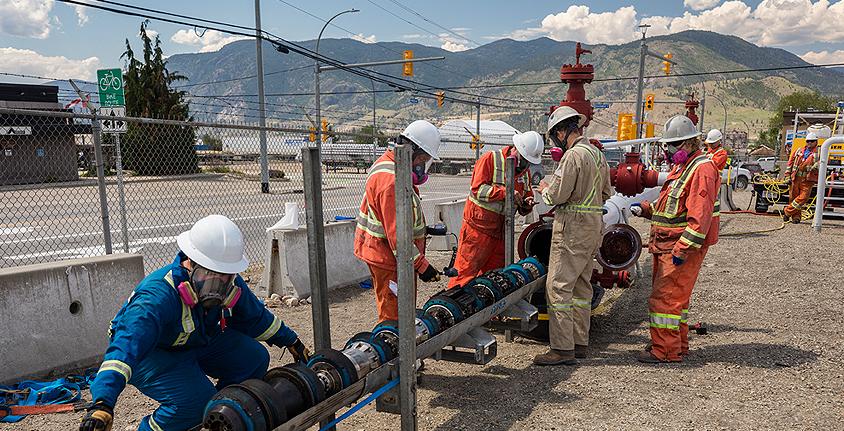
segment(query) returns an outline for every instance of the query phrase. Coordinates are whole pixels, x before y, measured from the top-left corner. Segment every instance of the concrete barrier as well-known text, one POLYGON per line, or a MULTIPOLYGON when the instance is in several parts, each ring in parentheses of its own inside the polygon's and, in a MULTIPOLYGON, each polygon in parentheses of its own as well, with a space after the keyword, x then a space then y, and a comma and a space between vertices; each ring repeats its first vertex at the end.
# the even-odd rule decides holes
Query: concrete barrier
MULTIPOLYGON (((268 233, 264 273, 256 293, 260 296, 268 296, 274 293, 281 295, 290 295, 300 298, 310 297, 310 279, 308 257, 307 230, 303 227, 293 230, 273 230, 268 233)), ((324 228, 327 268, 327 278, 329 290, 354 284, 370 278, 370 274, 366 265, 353 255, 353 249, 356 221, 343 221, 326 223, 324 228)))
MULTIPOLYGON (((463 221, 463 215, 466 199, 462 199, 446 203, 440 203, 435 205, 435 216, 438 221, 446 225, 449 233, 453 233, 458 237, 463 221)), ((444 237, 431 237, 427 245, 428 249, 438 251, 451 251, 452 247, 456 245, 456 240, 454 236, 448 235, 444 237)))
POLYGON ((3 336, 0 352, 0 383, 9 383, 26 378, 60 374, 75 369, 97 365, 108 344, 107 331, 111 320, 144 275, 142 256, 134 254, 111 255, 0 269, 0 326, 3 336))

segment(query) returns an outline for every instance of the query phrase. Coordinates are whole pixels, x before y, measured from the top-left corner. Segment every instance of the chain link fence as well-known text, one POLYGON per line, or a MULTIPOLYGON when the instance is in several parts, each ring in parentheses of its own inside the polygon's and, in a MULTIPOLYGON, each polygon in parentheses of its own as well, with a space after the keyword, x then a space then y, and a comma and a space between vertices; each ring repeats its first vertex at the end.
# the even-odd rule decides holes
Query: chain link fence
MULTIPOLYGON (((172 260, 177 250, 176 236, 202 217, 220 213, 234 219, 246 236, 246 253, 253 266, 263 264, 267 229, 283 217, 286 202, 298 203, 300 224, 304 225, 303 169, 300 150, 311 143, 308 129, 137 118, 110 118, 102 123, 112 127, 127 123, 125 134, 98 133, 101 116, 60 111, 42 111, 0 108, 0 266, 9 267, 116 252, 142 253, 148 271, 172 260), (266 131, 269 193, 262 193, 260 130, 266 131), (98 168, 98 147, 102 155, 102 172, 98 168)), ((326 221, 356 216, 361 201, 368 167, 386 150, 384 146, 356 143, 352 133, 332 132, 322 148, 324 214, 326 221)), ((430 180, 420 188, 424 210, 430 222, 435 218, 433 205, 467 197, 476 152, 470 149, 471 139, 463 140, 457 135, 445 139, 442 162, 435 164, 430 180)), ((497 148, 491 142, 481 152, 497 148)))

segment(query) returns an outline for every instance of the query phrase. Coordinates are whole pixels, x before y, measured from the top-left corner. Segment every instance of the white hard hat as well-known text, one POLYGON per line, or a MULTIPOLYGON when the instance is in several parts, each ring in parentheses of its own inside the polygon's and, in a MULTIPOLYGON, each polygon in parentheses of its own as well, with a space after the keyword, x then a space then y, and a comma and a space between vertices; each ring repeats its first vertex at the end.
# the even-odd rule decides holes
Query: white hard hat
POLYGON ((704 143, 711 144, 722 140, 723 136, 722 132, 717 129, 713 129, 708 132, 704 143))
POLYGON ((220 215, 210 215, 196 222, 189 231, 181 233, 177 238, 177 244, 182 252, 192 261, 201 266, 213 271, 225 274, 237 274, 247 269, 249 263, 244 254, 244 242, 242 233, 235 223, 227 217, 220 215))
POLYGON ((814 132, 808 132, 805 139, 807 142, 810 141, 816 141, 819 139, 818 135, 814 132))
POLYGON ((529 131, 527 132, 514 134, 512 139, 515 147, 520 155, 532 164, 541 164, 541 156, 544 150, 544 143, 541 135, 534 131, 529 131))
POLYGON ((682 141, 700 136, 700 134, 691 120, 684 115, 675 115, 666 122, 664 126, 664 131, 662 136, 659 141, 663 143, 672 143, 682 141))
POLYGON ((553 113, 549 117, 547 131, 549 134, 555 126, 567 119, 577 116, 579 116, 578 127, 582 127, 586 121, 586 117, 574 109, 568 106, 562 106, 555 109, 553 113))
POLYGON ((401 135, 407 138, 431 156, 434 160, 439 160, 438 155, 438 151, 441 144, 441 137, 438 129, 434 125, 427 121, 423 120, 416 120, 405 128, 401 135))

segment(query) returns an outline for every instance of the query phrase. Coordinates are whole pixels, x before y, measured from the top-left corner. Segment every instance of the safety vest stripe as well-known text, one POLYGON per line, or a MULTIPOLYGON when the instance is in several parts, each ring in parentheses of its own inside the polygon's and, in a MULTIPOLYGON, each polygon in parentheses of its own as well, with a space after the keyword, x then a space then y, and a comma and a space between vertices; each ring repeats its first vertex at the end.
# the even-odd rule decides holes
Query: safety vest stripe
POLYGON ((164 429, 154 421, 154 420, 151 414, 148 421, 150 428, 154 431, 164 431, 164 429))
POLYGON ((668 199, 666 203, 665 212, 673 215, 678 213, 679 209, 679 199, 686 186, 688 181, 701 164, 706 162, 711 163, 713 162, 704 155, 701 155, 692 160, 680 176, 671 186, 668 193, 668 199))
POLYGON ((573 308, 573 304, 571 303, 553 303, 548 305, 547 309, 549 310, 547 311, 562 311, 569 310, 573 308))
POLYGON ((680 242, 695 248, 701 248, 701 244, 699 244, 690 240, 686 237, 684 233, 679 240, 680 242))
POLYGON ((504 166, 505 166, 503 153, 501 152, 504 150, 498 150, 493 153, 493 176, 492 180, 494 184, 505 185, 505 177, 504 166))
POLYGON ((681 316, 677 315, 658 313, 650 313, 650 327, 667 329, 671 329, 678 330, 680 322, 681 316))
MULTIPOLYGON (((181 300, 181 312, 182 332, 177 337, 171 346, 177 346, 184 345, 187 341, 191 333, 196 329, 192 318, 191 309, 181 300)), ((171 270, 164 276, 164 280, 175 290, 177 290, 171 270)))
POLYGON ((102 362, 98 372, 109 371, 114 371, 119 373, 124 376, 126 382, 128 383, 131 378, 132 373, 132 369, 129 365, 124 362, 117 360, 107 360, 102 362))
POLYGON ((468 198, 471 202, 487 210, 497 214, 504 214, 504 205, 501 201, 494 202, 482 201, 478 199, 474 196, 470 194, 468 198))
POLYGON ((687 323, 688 321, 688 309, 683 309, 681 312, 681 317, 680 322, 683 323, 687 323))
POLYGON ((699 239, 702 240, 706 238, 706 234, 695 230, 690 227, 686 227, 685 232, 689 234, 691 240, 691 236, 699 239))
POLYGON ((370 176, 375 173, 384 171, 387 172, 395 172, 395 162, 391 161, 384 161, 375 164, 369 169, 368 174, 370 176))
POLYGON ((588 153, 595 163, 597 174, 594 178, 591 190, 587 194, 581 203, 567 204, 560 206, 563 212, 588 213, 602 212, 602 207, 593 206, 594 199, 603 180, 600 170, 601 164, 601 156, 593 151, 588 144, 578 143, 572 148, 581 147, 588 153))
POLYGON ((491 185, 483 184, 478 187, 478 190, 475 196, 479 200, 488 202, 492 193, 494 189, 491 185))
POLYGON ((586 205, 574 204, 567 203, 558 206, 559 210, 565 213, 603 213, 603 207, 590 205, 586 205))
POLYGON ((572 300, 573 306, 577 308, 586 309, 591 309, 591 299, 573 297, 572 300))
POLYGON ((260 341, 266 341, 273 337, 279 330, 282 324, 282 322, 277 316, 273 316, 273 321, 265 331, 255 338, 255 340, 260 341))

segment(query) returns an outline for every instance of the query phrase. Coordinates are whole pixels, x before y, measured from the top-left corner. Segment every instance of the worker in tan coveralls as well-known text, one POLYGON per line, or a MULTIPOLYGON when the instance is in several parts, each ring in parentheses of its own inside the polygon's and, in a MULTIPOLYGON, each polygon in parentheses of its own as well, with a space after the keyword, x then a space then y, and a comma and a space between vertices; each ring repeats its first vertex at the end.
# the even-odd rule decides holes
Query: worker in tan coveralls
POLYGON ((586 117, 569 107, 562 106, 556 109, 549 118, 548 135, 555 145, 565 151, 549 183, 542 183, 540 187, 545 203, 555 207, 552 240, 546 289, 549 319, 550 351, 534 357, 534 365, 576 365, 578 358, 585 358, 587 354, 591 310, 592 288, 590 281, 593 269, 593 259, 600 245, 602 234, 603 203, 611 194, 609 168, 601 150, 592 144, 582 133, 586 117))

